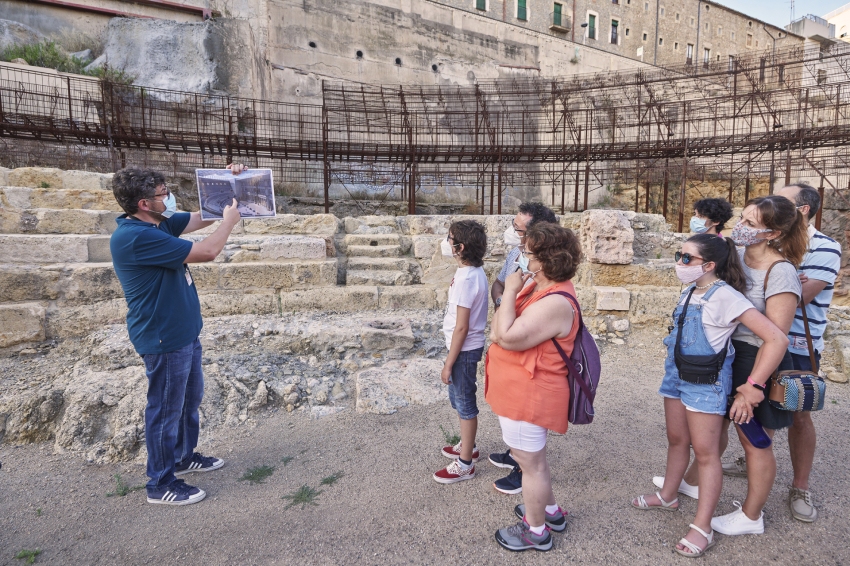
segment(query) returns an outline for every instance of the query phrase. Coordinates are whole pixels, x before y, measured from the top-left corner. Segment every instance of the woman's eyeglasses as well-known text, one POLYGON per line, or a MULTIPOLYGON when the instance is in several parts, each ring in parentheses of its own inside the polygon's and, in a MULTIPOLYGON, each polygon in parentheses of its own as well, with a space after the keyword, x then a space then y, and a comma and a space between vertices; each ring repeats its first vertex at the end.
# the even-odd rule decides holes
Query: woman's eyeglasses
POLYGON ((684 265, 688 265, 692 259, 697 259, 705 261, 702 257, 692 255, 688 253, 684 253, 677 251, 674 255, 675 261, 679 261, 681 260, 684 265))

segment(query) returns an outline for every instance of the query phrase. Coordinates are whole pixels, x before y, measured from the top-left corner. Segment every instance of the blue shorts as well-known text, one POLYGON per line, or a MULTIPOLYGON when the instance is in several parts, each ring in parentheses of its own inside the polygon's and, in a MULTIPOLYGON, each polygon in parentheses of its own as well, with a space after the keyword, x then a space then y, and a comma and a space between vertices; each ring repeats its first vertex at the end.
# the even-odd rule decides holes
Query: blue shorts
MULTIPOLYGON (((801 355, 789 351, 790 357, 792 364, 792 369, 799 371, 812 371, 811 361, 809 355, 801 355)), ((821 353, 815 350, 815 358, 819 367, 820 365, 821 353)))
MULTIPOLYGON (((658 393, 664 398, 680 399, 687 409, 696 412, 709 414, 726 415, 727 399, 732 387, 732 374, 727 371, 721 371, 718 381, 713 384, 693 384, 680 379, 676 370, 666 372, 658 393)), ((724 368, 728 365, 730 357, 735 357, 734 349, 730 347, 730 351, 727 355, 727 364, 724 364, 724 368)))
POLYGON ((477 390, 477 366, 483 355, 483 346, 476 349, 461 352, 452 367, 451 378, 448 389, 451 406, 457 411, 460 418, 464 420, 469 420, 477 417, 478 411, 476 396, 477 390))

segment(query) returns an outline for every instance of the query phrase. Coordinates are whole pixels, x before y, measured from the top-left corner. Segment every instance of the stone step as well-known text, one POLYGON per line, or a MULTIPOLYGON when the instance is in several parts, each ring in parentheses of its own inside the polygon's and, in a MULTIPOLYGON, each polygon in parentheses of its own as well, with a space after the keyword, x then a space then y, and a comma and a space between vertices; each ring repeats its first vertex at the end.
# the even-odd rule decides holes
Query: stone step
MULTIPOLYGON (((111 263, 71 263, 44 265, 0 264, 0 303, 14 303, 28 301, 56 301, 60 304, 85 304, 123 297, 123 292, 111 263)), ((296 259, 275 262, 225 263, 195 264, 189 267, 199 293, 224 291, 243 292, 273 292, 282 290, 336 286, 337 280, 337 259, 310 260, 296 259)))
POLYGON ((424 285, 402 286, 347 285, 327 288, 286 291, 280 292, 282 312, 294 312, 319 310, 329 312, 350 312, 379 309, 385 311, 408 308, 413 309, 427 309, 442 308, 446 303, 446 290, 424 285))
POLYGON ((68 263, 101 262, 111 261, 111 254, 109 248, 109 235, 75 235, 67 234, 60 235, 20 234, 0 234, 0 263, 43 264, 68 263))
POLYGON ((94 234, 107 235, 112 233, 117 228, 116 219, 121 213, 107 210, 61 209, 38 208, 32 209, 0 208, 0 233, 7 234, 94 234))
POLYGON ((46 188, 12 187, 0 187, 0 204, 24 210, 44 208, 49 209, 75 209, 121 211, 111 190, 94 189, 68 189, 46 188))
MULTIPOLYGON (((323 259, 329 255, 325 238, 299 235, 267 235, 261 236, 240 234, 230 236, 222 252, 214 261, 224 263, 238 263, 262 261, 275 261, 283 259, 307 259, 316 260, 323 259)), ((182 238, 195 242, 203 240, 207 235, 197 235, 193 233, 182 238)))
POLYGON ((348 269, 346 275, 346 285, 365 285, 388 286, 404 286, 414 284, 413 277, 408 271, 378 271, 366 270, 348 269))
POLYGON ((407 258, 379 257, 349 257, 347 266, 348 270, 369 271, 403 271, 408 272, 417 270, 419 264, 413 260, 407 258))
POLYGON ((21 167, 14 169, 0 168, 0 184, 20 187, 39 188, 93 190, 98 189, 111 191, 113 174, 108 174, 93 172, 72 170, 68 171, 56 168, 34 167, 21 167))
POLYGON ((353 246, 349 245, 346 250, 348 257, 365 257, 378 258, 399 257, 405 254, 400 245, 382 245, 376 246, 364 245, 359 245, 353 246))
POLYGON ((402 241, 400 234, 348 234, 344 236, 344 241, 347 246, 377 246, 400 245, 402 241))

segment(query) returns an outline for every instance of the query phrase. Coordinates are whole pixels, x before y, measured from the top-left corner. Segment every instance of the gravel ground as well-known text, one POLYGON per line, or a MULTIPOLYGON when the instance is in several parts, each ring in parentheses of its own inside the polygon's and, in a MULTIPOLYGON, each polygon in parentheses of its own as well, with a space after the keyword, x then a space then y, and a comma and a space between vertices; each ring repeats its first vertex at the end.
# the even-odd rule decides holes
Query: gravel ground
MULTIPOLYGON (((448 405, 409 408, 390 416, 358 415, 351 410, 316 421, 301 412, 269 411, 253 425, 220 430, 213 439, 202 432, 201 451, 225 458, 227 466, 213 473, 184 476, 207 491, 207 500, 195 505, 176 508, 146 504, 143 490, 108 498, 117 473, 132 487, 146 482, 143 465, 131 463, 98 466, 84 462, 79 456, 54 454, 52 444, 0 448, 0 564, 23 564, 13 557, 22 549, 42 549, 35 563, 54 564, 323 564, 510 564, 516 563, 671 564, 687 561, 671 552, 695 512, 696 502, 685 497, 678 513, 643 512, 630 508, 630 497, 653 491, 651 477, 664 472, 666 443, 661 399, 655 394, 662 375, 661 334, 645 331, 631 335, 626 346, 604 346, 604 371, 593 425, 572 427, 565 436, 550 435, 550 460, 557 501, 570 511, 569 525, 548 554, 529 551, 519 555, 501 549, 493 540, 494 531, 514 522, 513 508, 522 498, 496 493, 491 484, 505 472, 482 460, 474 480, 447 486, 435 483, 429 476, 449 461, 438 452, 444 443, 440 427, 457 430, 457 419, 448 405), (321 491, 312 505, 290 507, 282 497, 305 485, 321 491), (238 480, 250 467, 275 466, 275 472, 260 485, 238 480), (334 485, 320 485, 321 479, 340 471, 343 475, 334 485)), ((829 384, 826 410, 815 417, 820 436, 812 483, 821 518, 812 525, 792 520, 785 501, 791 472, 785 433, 777 433, 778 478, 765 510, 766 534, 758 536, 720 537, 703 564, 850 564, 850 481, 845 466, 850 457, 850 386, 829 384)), ((482 387, 479 445, 483 454, 503 449, 497 420, 483 401, 482 387)), ((744 499, 746 484, 744 479, 726 478, 718 512, 731 512, 733 499, 744 499)), ((742 453, 736 441, 727 453, 728 460, 742 453)))

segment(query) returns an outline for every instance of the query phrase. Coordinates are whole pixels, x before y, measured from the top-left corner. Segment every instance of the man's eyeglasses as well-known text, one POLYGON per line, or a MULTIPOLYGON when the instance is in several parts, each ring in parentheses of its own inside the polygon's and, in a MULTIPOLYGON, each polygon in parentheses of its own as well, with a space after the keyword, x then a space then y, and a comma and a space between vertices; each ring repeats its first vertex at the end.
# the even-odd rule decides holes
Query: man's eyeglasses
POLYGON ((521 238, 525 236, 527 230, 522 230, 518 229, 514 221, 512 221, 512 226, 515 231, 521 238))
POLYGON ((697 259, 705 261, 702 257, 692 255, 688 253, 684 253, 677 251, 674 255, 675 261, 679 261, 681 260, 684 265, 688 265, 692 259, 697 259))

